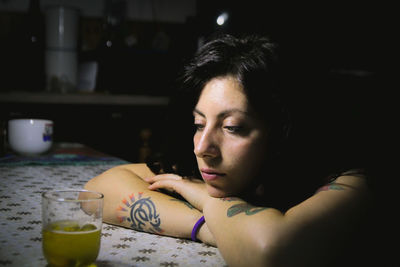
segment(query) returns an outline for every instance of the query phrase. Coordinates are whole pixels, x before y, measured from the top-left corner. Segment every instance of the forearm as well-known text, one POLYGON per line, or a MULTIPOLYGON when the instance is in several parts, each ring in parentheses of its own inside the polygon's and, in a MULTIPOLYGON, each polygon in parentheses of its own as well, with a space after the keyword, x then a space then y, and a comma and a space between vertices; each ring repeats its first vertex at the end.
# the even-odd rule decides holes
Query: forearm
POLYGON ((186 238, 190 238, 192 228, 196 221, 202 216, 201 212, 184 202, 165 194, 147 189, 149 185, 133 172, 124 168, 116 167, 94 178, 87 183, 84 188, 97 191, 104 193, 104 202, 103 217, 105 222, 131 228, 138 230, 177 237, 186 238))
POLYGON ((363 178, 343 176, 336 179, 336 184, 314 195, 290 209, 284 214, 273 208, 254 207, 241 200, 233 200, 210 198, 203 207, 203 212, 208 226, 216 241, 218 247, 229 266, 319 266, 338 259, 332 256, 332 251, 338 253, 335 257, 339 257, 340 253, 347 249, 346 244, 354 238, 354 232, 362 225, 365 212, 368 207, 368 196, 363 178))
POLYGON ((229 266, 266 266, 266 261, 268 258, 268 246, 273 243, 276 237, 275 233, 278 232, 279 223, 283 216, 278 210, 261 207, 254 207, 243 201, 238 199, 221 199, 213 198, 205 204, 203 211, 207 224, 216 241, 216 243, 222 255, 229 266))

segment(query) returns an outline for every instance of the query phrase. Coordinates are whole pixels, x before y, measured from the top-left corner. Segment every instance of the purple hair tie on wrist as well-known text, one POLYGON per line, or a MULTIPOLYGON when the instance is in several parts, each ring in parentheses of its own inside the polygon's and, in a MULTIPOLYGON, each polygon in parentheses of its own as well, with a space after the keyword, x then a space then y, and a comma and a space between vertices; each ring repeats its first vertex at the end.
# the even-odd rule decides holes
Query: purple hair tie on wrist
POLYGON ((199 231, 199 229, 205 221, 205 219, 203 215, 195 224, 192 230, 191 237, 191 238, 193 241, 197 241, 197 240, 196 236, 198 231, 199 231))

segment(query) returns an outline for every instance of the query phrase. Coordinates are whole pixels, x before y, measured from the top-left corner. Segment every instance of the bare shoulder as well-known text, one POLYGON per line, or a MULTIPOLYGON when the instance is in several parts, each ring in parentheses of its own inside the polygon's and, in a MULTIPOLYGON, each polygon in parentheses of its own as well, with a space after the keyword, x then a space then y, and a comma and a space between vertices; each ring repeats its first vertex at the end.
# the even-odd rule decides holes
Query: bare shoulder
POLYGON ((309 252, 313 251, 312 257, 300 258, 293 257, 293 266, 322 266, 321 263, 330 258, 332 250, 338 255, 344 254, 347 249, 347 243, 350 247, 358 230, 361 229, 369 210, 369 192, 365 176, 358 173, 350 172, 345 172, 329 183, 321 188, 313 195, 286 211, 282 226, 283 231, 280 231, 280 242, 287 244, 282 251, 289 251, 295 255, 310 255, 309 252), (304 264, 300 264, 304 260, 304 264))
POLYGON ((321 216, 326 216, 343 215, 348 212, 350 213, 359 211, 361 212, 367 205, 369 196, 369 192, 366 175, 364 173, 357 170, 350 170, 340 174, 336 179, 318 189, 315 194, 287 211, 286 215, 293 215, 300 214, 304 212, 311 214, 317 218, 321 216))
POLYGON ((354 169, 343 172, 336 180, 332 182, 338 184, 342 184, 343 186, 347 186, 354 189, 363 191, 368 189, 367 182, 368 177, 367 176, 362 170, 357 169, 354 169))
POLYGON ((325 185, 318 189, 316 193, 323 191, 343 191, 347 193, 367 193, 368 189, 367 176, 363 171, 354 169, 355 170, 350 170, 343 172, 335 178, 325 185))

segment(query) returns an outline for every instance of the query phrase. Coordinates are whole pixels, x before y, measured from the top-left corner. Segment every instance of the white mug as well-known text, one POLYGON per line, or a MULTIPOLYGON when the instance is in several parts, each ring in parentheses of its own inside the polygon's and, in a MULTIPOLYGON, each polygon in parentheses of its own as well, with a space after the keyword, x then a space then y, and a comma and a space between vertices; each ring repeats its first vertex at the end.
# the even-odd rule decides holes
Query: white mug
POLYGON ((8 121, 8 142, 11 149, 20 154, 25 155, 36 155, 44 153, 48 151, 51 147, 53 143, 53 121, 49 120, 41 119, 30 119, 12 119, 8 121))

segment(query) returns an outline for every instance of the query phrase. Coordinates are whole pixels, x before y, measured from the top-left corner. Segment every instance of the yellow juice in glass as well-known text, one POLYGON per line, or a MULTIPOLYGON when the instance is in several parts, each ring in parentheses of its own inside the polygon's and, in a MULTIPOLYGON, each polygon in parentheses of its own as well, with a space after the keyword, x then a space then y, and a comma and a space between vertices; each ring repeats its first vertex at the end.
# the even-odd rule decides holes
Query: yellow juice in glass
POLYGON ((100 246, 101 230, 92 224, 86 224, 80 227, 77 221, 65 221, 57 221, 50 224, 43 230, 43 252, 50 266, 88 266, 95 262, 99 252, 100 246))

